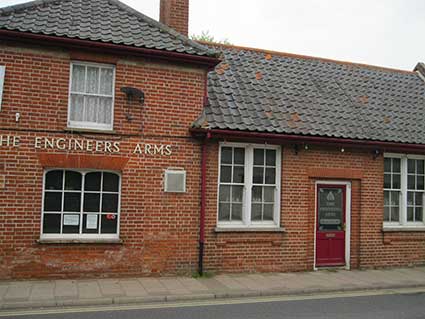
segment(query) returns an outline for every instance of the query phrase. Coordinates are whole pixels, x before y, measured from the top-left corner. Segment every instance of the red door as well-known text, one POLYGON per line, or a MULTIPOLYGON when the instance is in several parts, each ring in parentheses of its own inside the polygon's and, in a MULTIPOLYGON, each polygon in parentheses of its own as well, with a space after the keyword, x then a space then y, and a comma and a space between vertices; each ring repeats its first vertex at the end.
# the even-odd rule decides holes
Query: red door
POLYGON ((316 233, 316 266, 340 266, 345 265, 345 228, 346 194, 346 185, 319 184, 317 187, 317 224, 316 233))

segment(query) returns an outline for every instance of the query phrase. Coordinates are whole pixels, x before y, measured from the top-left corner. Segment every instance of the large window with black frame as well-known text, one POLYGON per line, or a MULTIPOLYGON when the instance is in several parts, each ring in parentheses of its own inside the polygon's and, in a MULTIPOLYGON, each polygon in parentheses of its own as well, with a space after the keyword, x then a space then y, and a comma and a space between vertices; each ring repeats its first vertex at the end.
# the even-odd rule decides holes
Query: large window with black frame
POLYGON ((41 238, 77 239, 92 238, 118 238, 119 230, 120 184, 120 176, 117 172, 98 171, 53 169, 45 172, 44 179, 43 200, 42 221, 41 238))

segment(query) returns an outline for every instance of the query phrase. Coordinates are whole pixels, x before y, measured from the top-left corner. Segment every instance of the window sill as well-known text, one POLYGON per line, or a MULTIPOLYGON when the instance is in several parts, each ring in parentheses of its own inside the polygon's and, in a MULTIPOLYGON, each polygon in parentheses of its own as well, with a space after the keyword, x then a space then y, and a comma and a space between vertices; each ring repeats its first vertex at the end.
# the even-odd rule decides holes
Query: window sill
POLYGON ((220 233, 239 232, 237 233, 246 232, 267 232, 282 233, 286 232, 285 228, 281 227, 216 227, 215 230, 216 233, 220 233))
POLYGON ((121 239, 40 239, 36 241, 39 244, 123 244, 123 240, 121 239))
POLYGON ((68 126, 63 129, 67 132, 73 133, 74 132, 88 133, 107 134, 116 135, 117 133, 115 130, 111 129, 102 129, 86 128, 70 127, 68 126))
POLYGON ((425 232, 425 226, 384 226, 382 230, 384 232, 425 232))

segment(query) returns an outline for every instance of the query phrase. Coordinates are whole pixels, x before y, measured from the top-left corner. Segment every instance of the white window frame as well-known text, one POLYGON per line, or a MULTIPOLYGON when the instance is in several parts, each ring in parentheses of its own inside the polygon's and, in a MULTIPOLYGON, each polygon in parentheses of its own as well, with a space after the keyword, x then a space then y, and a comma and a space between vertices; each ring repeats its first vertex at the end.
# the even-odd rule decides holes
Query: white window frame
MULTIPOLYGON (((100 240, 118 240, 120 233, 121 207, 122 174, 120 172, 108 170, 88 169, 57 168, 50 168, 45 170, 44 169, 43 178, 42 201, 41 213, 40 230, 40 240, 70 240, 68 241, 76 240, 74 241, 83 240, 94 240, 92 241, 100 240), (46 178, 47 173, 54 170, 70 171, 79 172, 77 173, 85 174, 93 172, 102 172, 113 173, 119 176, 118 202, 117 215, 117 232, 114 234, 81 234, 83 233, 75 234, 51 234, 53 233, 45 234, 43 233, 44 211, 45 188, 46 178)), ((74 214, 82 214, 82 210, 84 194, 83 184, 84 180, 83 178, 81 193, 82 195, 80 212, 74 214)), ((81 233, 82 221, 80 218, 80 231, 81 233)), ((64 223, 61 217, 61 230, 64 223)), ((62 216, 65 214, 64 212, 60 212, 62 216)), ((63 179, 63 183, 65 182, 63 179)), ((63 204, 63 198, 62 201, 63 204)))
MULTIPOLYGON (((94 63, 90 62, 75 61, 71 61, 70 66, 69 84, 68 97, 68 113, 67 124, 69 128, 84 129, 89 129, 107 131, 112 131, 114 123, 114 115, 115 93, 116 69, 115 65, 111 64, 94 63), (73 69, 74 65, 79 65, 87 67, 107 68, 112 69, 113 73, 112 86, 112 95, 111 118, 111 124, 103 124, 90 122, 80 121, 71 121, 71 99, 72 79, 73 69)), ((89 95, 103 97, 111 97, 108 95, 96 94, 84 93, 84 95, 89 95)), ((100 71, 99 76, 100 78, 100 71)), ((100 86, 100 80, 99 83, 100 86)))
MULTIPOLYGON (((408 191, 407 182, 408 175, 407 164, 409 159, 425 160, 425 156, 419 155, 410 154, 390 153, 384 153, 384 158, 400 158, 401 175, 400 206, 400 222, 391 222, 383 221, 383 229, 386 230, 425 230, 425 193, 424 191, 423 205, 423 221, 415 222, 411 222, 407 221, 407 195, 408 191)), ((383 219, 383 213, 382 216, 383 219)))
POLYGON ((280 145, 278 145, 243 143, 221 142, 219 145, 218 168, 217 195, 217 215, 216 220, 217 224, 217 228, 248 228, 265 228, 263 229, 280 227, 280 221, 281 207, 280 203, 281 195, 281 171, 282 151, 280 145), (243 196, 242 209, 242 221, 219 221, 219 202, 221 166, 221 151, 223 147, 230 147, 245 148, 244 177, 243 196), (253 172, 254 148, 276 150, 276 173, 275 200, 273 216, 273 221, 251 221, 251 204, 253 180, 252 181, 253 172))

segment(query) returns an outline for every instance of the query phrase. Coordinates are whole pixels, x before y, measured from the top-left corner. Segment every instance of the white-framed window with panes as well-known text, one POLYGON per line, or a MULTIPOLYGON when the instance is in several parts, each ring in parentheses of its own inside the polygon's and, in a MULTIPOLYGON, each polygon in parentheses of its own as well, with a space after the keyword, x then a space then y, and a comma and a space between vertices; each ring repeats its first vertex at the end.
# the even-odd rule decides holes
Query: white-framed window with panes
POLYGON ((425 227, 425 222, 424 204, 425 198, 425 156, 385 153, 384 158, 384 227, 399 227, 408 228, 425 227))
POLYGON ((280 146, 259 144, 252 144, 230 143, 224 142, 220 144, 219 161, 218 194, 218 204, 217 223, 218 227, 279 227, 280 223, 280 202, 281 150, 280 146))
POLYGON ((106 130, 113 130, 114 110, 115 72, 115 66, 106 64, 80 62, 72 61, 70 68, 69 103, 68 110, 68 127, 72 128, 106 130))
POLYGON ((120 200, 121 186, 121 177, 119 173, 110 171, 61 169, 49 169, 44 172, 41 227, 41 239, 119 239, 120 200))

